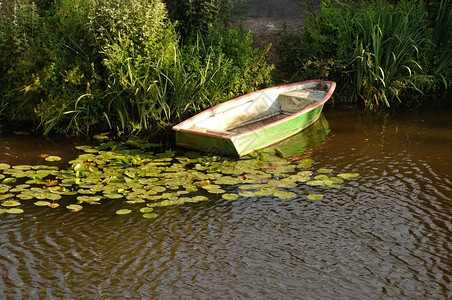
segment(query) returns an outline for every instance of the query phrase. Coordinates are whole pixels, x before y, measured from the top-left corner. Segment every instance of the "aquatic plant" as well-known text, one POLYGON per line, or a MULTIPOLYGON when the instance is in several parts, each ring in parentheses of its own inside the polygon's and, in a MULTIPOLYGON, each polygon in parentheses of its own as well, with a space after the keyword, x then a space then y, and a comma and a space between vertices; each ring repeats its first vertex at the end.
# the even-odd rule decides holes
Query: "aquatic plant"
POLYGON ((377 0, 372 2, 366 10, 360 11, 355 17, 359 29, 355 43, 355 62, 354 79, 356 92, 363 100, 367 107, 371 108, 380 105, 390 106, 394 99, 400 100, 399 96, 403 90, 409 88, 419 90, 421 82, 427 80, 426 76, 421 73, 422 68, 417 57, 420 47, 427 42, 425 37, 426 17, 418 12, 415 7, 394 7, 382 0, 377 0))
POLYGON ((431 63, 432 61, 433 73, 442 79, 447 89, 452 82, 451 76, 452 70, 452 51, 449 50, 452 49, 452 2, 445 0, 439 2, 439 6, 435 12, 438 11, 434 18, 433 26, 433 30, 430 47, 427 48, 427 58, 431 63))
POLYGON ((333 168, 314 168, 315 161, 308 158, 295 161, 278 157, 269 150, 265 151, 265 160, 250 157, 239 159, 215 156, 213 157, 190 151, 183 153, 168 151, 157 153, 152 152, 156 145, 143 140, 113 141, 106 141, 102 138, 103 142, 96 146, 77 146, 81 153, 78 157, 68 162, 69 168, 60 169, 54 164, 61 164, 55 156, 47 165, 22 165, 12 166, 4 163, 0 163, 0 206, 4 207, 0 212, 16 214, 23 212, 23 202, 32 201, 37 210, 46 207, 53 209, 66 209, 72 212, 81 212, 84 207, 94 205, 101 207, 105 201, 114 201, 116 209, 115 215, 123 215, 140 212, 144 218, 156 218, 164 207, 214 200, 236 201, 242 199, 264 197, 282 201, 317 200, 324 198, 318 191, 340 187, 344 180, 359 177, 357 173, 338 173, 335 177, 333 168))
POLYGON ((400 103, 404 98, 407 103, 416 96, 437 91, 449 87, 452 68, 452 57, 449 50, 451 46, 451 33, 452 8, 449 1, 444 0, 433 3, 429 1, 390 1, 380 0, 364 1, 342 0, 323 0, 319 10, 311 1, 307 1, 306 8, 310 15, 305 24, 302 36, 287 34, 283 45, 288 46, 283 52, 287 65, 291 66, 293 76, 297 79, 304 79, 302 76, 326 78, 336 81, 341 89, 336 95, 341 97, 341 101, 351 102, 356 101, 364 103, 368 108, 385 107, 400 103))

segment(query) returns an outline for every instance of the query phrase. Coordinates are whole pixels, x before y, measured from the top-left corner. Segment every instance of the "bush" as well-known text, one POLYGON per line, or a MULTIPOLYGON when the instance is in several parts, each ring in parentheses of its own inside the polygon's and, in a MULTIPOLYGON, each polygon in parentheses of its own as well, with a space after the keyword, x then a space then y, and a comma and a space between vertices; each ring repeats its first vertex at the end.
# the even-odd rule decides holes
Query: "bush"
POLYGON ((267 64, 265 57, 266 52, 252 48, 253 41, 251 34, 242 28, 230 28, 222 33, 212 30, 207 37, 200 36, 181 47, 174 57, 174 62, 161 71, 158 82, 160 115, 155 117, 163 127, 179 122, 186 117, 241 94, 249 92, 268 85, 271 81, 270 73, 273 67, 267 64))
POLYGON ((53 8, 53 14, 47 16, 46 23, 48 30, 47 41, 49 49, 49 59, 46 68, 46 74, 42 88, 43 96, 40 102, 35 108, 36 114, 40 119, 40 125, 46 134, 53 130, 61 132, 80 132, 89 133, 92 127, 99 126, 99 114, 104 109, 103 104, 100 100, 105 92, 106 87, 101 78, 102 73, 101 56, 92 36, 88 30, 86 23, 90 7, 86 1, 78 0, 58 0, 53 8))
POLYGON ((0 7, 0 66, 1 70, 0 79, 0 92, 1 106, 7 118, 14 122, 20 121, 31 122, 35 122, 36 118, 33 109, 38 102, 41 94, 42 78, 45 77, 45 67, 48 56, 48 50, 47 46, 43 41, 45 30, 43 19, 39 15, 36 5, 32 1, 22 0, 23 1, 7 2, 5 5, 0 7))
POLYGON ((170 18, 173 22, 177 22, 178 31, 182 34, 183 39, 196 37, 197 34, 206 35, 210 30, 224 27, 230 16, 232 10, 235 5, 242 0, 164 0, 168 10, 170 18))
POLYGON ((252 36, 241 28, 213 29, 197 37, 187 38, 185 43, 180 47, 176 30, 167 17, 167 12, 161 0, 95 0, 91 1, 75 0, 41 1, 15 0, 0 8, 0 110, 5 122, 27 121, 34 126, 39 126, 44 133, 57 132, 82 134, 108 129, 129 133, 144 131, 154 133, 161 129, 167 129, 186 116, 242 93, 250 91, 269 83, 271 67, 265 62, 265 51, 252 49, 252 36))
POLYGON ((97 48, 101 51, 106 74, 105 80, 108 86, 105 104, 106 110, 103 114, 111 125, 119 125, 122 130, 127 131, 152 130, 155 124, 154 119, 159 119, 161 111, 159 95, 159 76, 173 61, 177 46, 177 36, 172 25, 167 19, 167 14, 163 3, 159 0, 129 0, 125 3, 121 0, 98 0, 90 10, 88 27, 96 42, 97 48))

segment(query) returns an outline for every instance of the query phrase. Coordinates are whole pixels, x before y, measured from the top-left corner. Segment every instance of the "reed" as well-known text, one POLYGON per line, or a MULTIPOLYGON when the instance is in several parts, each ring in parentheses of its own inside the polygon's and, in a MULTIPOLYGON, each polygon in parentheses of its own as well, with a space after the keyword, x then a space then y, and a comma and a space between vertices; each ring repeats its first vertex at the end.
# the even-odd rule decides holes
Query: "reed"
MULTIPOLYGON (((452 66, 452 19, 452 3, 446 0, 442 0, 439 7, 437 16, 434 21, 432 39, 431 38, 432 46, 429 55, 429 59, 435 63, 434 73, 442 75, 441 73, 452 66)), ((446 85, 448 81, 444 80, 446 85)))
POLYGON ((420 46, 427 42, 425 35, 425 16, 419 16, 414 8, 403 10, 393 6, 382 0, 376 0, 367 8, 360 11, 356 17, 359 30, 355 40, 355 74, 354 79, 356 92, 364 101, 367 107, 371 108, 381 105, 390 106, 394 99, 400 100, 399 96, 401 92, 409 88, 419 90, 419 84, 427 78, 420 72, 422 68, 417 59, 420 46))
POLYGON ((436 2, 419 0, 414 2, 406 0, 393 1, 377 0, 364 1, 346 0, 322 0, 320 9, 312 4, 312 0, 306 0, 306 6, 310 15, 306 22, 301 39, 301 44, 296 40, 286 52, 294 72, 295 80, 306 79, 302 76, 325 78, 336 81, 341 89, 339 101, 363 101, 368 108, 385 107, 397 104, 403 99, 407 103, 426 93, 435 93, 452 85, 452 30, 452 4, 450 0, 443 0, 436 2))

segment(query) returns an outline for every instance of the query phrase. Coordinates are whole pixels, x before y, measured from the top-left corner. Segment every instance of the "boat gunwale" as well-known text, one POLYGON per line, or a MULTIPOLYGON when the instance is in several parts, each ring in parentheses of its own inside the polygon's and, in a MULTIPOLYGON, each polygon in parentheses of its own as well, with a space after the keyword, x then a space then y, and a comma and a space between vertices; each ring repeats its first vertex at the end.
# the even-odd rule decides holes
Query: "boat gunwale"
POLYGON ((199 113, 174 126, 172 129, 175 131, 185 132, 228 140, 263 130, 267 128, 275 126, 313 110, 327 102, 333 93, 336 87, 336 83, 332 81, 314 79, 311 80, 266 88, 242 95, 218 104, 199 113), (309 84, 313 82, 331 84, 324 97, 315 104, 311 105, 300 111, 279 120, 250 130, 235 134, 227 134, 223 135, 219 133, 200 132, 202 131, 181 128, 187 123, 192 122, 205 114, 212 113, 225 105, 229 105, 231 103, 240 101, 244 98, 247 98, 255 94, 265 92, 265 91, 281 89, 297 85, 309 84))

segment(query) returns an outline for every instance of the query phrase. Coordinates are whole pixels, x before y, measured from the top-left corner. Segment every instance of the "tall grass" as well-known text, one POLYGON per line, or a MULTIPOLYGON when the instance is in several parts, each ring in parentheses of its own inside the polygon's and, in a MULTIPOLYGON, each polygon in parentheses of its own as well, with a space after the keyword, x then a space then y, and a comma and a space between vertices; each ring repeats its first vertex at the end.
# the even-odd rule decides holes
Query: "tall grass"
MULTIPOLYGON (((434 73, 443 76, 441 73, 452 66, 452 5, 451 1, 443 0, 440 3, 437 16, 434 21, 432 39, 431 38, 432 45, 428 58, 435 63, 434 73)), ((446 85, 448 81, 443 78, 446 85)))
POLYGON ((399 99, 399 94, 408 87, 418 90, 421 82, 427 79, 421 73, 422 67, 417 60, 418 50, 426 41, 424 32, 426 27, 425 16, 419 16, 414 8, 404 10, 393 7, 383 0, 377 0, 367 9, 360 11, 356 17, 359 30, 355 42, 355 76, 354 76, 356 92, 363 99, 365 104, 370 108, 380 105, 390 106, 390 102, 394 99, 399 99))
POLYGON ((402 99, 407 102, 424 93, 432 93, 451 86, 452 80, 452 4, 450 0, 442 0, 437 2, 420 0, 416 1, 401 0, 397 1, 377 0, 322 0, 320 9, 312 5, 312 0, 307 0, 306 7, 310 13, 301 36, 301 44, 295 39, 292 45, 288 61, 295 67, 293 72, 296 80, 314 77, 328 78, 337 81, 341 92, 336 94, 343 101, 362 101, 368 108, 385 107, 400 103, 402 99))

